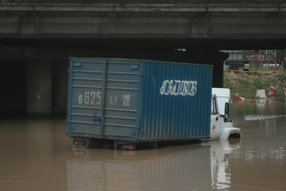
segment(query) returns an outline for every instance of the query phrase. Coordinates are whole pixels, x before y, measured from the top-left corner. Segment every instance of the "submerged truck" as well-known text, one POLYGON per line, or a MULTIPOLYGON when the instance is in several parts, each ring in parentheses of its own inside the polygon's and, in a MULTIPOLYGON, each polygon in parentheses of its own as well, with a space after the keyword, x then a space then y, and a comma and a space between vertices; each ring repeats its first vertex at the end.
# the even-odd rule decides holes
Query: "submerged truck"
MULTIPOLYGON (((240 135, 240 129, 232 127, 232 123, 228 118, 228 109, 223 113, 219 114, 221 102, 218 101, 218 91, 212 91, 212 66, 206 65, 160 61, 125 59, 87 58, 70 58, 68 93, 67 116, 67 135, 74 138, 73 145, 78 146, 88 147, 95 143, 106 141, 113 142, 116 149, 118 145, 129 145, 128 149, 133 149, 137 143, 152 143, 156 144, 163 141, 179 141, 200 140, 221 138, 227 138, 233 134, 240 135)), ((224 102, 227 108, 229 102, 224 102)))
POLYGON ((211 119, 210 138, 212 139, 216 139, 225 140, 229 138, 240 138, 242 132, 240 128, 234 127, 231 119, 229 119, 229 113, 230 93, 230 89, 226 88, 212 88, 212 92, 211 111, 211 119))

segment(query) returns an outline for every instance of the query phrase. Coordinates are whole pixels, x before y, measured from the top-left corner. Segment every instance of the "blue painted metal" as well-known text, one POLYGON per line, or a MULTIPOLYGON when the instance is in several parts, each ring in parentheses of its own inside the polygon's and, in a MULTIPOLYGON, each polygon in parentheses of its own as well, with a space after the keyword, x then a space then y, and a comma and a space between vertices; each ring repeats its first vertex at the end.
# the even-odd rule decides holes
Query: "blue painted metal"
POLYGON ((83 136, 108 139, 134 141, 134 142, 147 141, 172 140, 200 139, 209 137, 210 123, 210 110, 212 78, 212 67, 204 65, 143 60, 115 59, 81 58, 71 58, 70 61, 68 99, 67 126, 67 134, 74 137, 83 136))

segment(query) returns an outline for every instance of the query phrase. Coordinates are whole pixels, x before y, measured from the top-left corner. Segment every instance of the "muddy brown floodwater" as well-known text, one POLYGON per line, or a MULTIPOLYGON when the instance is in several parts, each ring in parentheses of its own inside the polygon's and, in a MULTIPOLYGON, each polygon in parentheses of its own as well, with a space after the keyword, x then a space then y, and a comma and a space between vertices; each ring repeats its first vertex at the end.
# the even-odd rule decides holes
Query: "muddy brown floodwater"
POLYGON ((140 191, 159 190, 169 191, 178 190, 198 191, 219 190, 257 190, 261 191, 286 190, 286 102, 278 103, 271 101, 232 103, 231 108, 232 117, 235 126, 240 127, 243 131, 243 135, 240 140, 222 141, 212 141, 194 144, 136 151, 117 151, 106 149, 95 149, 72 151, 71 146, 73 140, 65 135, 65 119, 1 119, 0 124, 0 190, 6 191, 13 190, 30 191, 35 190, 39 191, 52 190, 82 191, 89 190, 101 191, 106 190, 140 191))

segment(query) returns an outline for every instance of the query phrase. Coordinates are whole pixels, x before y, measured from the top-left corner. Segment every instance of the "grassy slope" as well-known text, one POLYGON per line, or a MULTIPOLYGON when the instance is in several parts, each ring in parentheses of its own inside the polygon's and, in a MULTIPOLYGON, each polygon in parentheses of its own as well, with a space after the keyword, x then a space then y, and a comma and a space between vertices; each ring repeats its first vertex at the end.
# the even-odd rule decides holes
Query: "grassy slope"
POLYGON ((264 72, 259 74, 255 74, 237 73, 239 74, 228 72, 224 72, 224 87, 232 89, 231 90, 231 97, 233 98, 235 93, 237 93, 243 97, 247 99, 255 99, 257 89, 265 89, 267 96, 267 94, 269 90, 269 86, 272 86, 276 88, 276 98, 280 99, 284 98, 282 96, 282 88, 286 88, 286 72, 282 71, 283 70, 279 70, 274 72, 272 71, 261 71, 264 72))

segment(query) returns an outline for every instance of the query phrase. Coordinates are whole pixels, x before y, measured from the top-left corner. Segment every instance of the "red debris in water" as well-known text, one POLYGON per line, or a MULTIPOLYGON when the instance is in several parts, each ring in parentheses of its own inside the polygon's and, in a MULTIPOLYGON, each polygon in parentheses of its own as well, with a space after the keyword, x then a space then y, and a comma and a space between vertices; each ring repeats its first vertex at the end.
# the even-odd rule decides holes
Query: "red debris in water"
POLYGON ((275 88, 272 86, 271 85, 268 93, 268 95, 273 96, 276 94, 276 88, 275 88))
POLYGON ((282 96, 286 97, 286 88, 283 88, 282 91, 282 96))
POLYGON ((242 101, 246 99, 238 95, 240 94, 236 93, 235 95, 235 99, 236 97, 237 101, 242 101))

